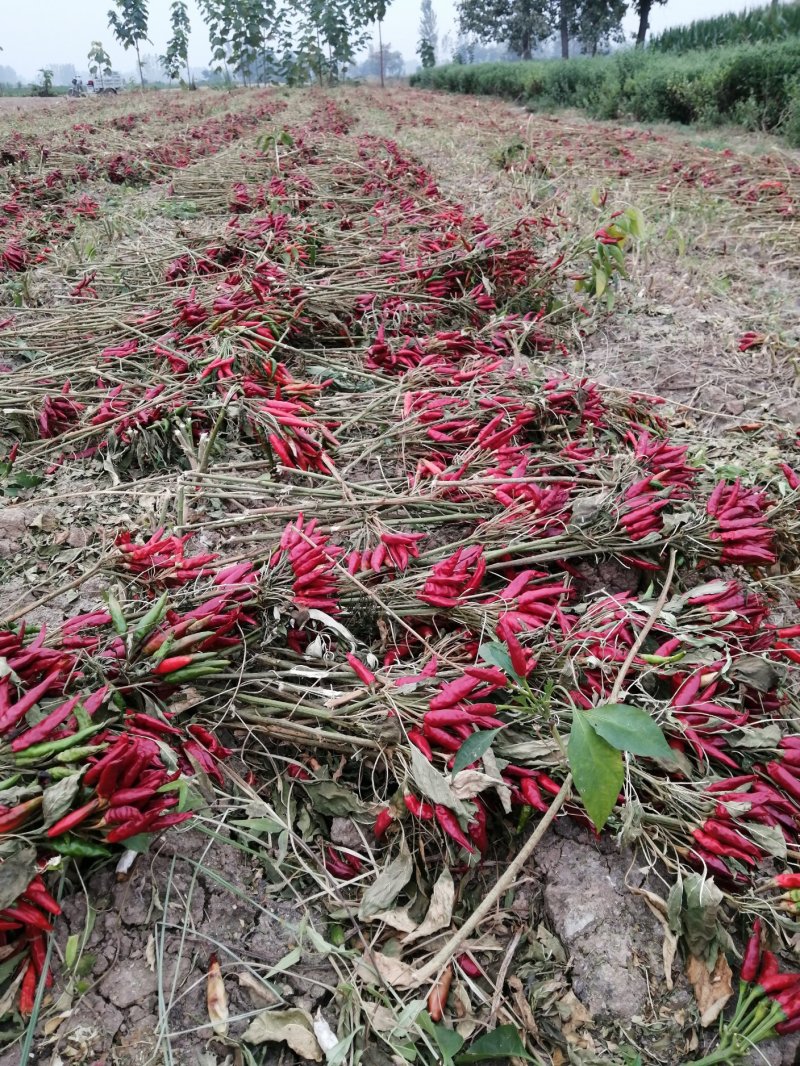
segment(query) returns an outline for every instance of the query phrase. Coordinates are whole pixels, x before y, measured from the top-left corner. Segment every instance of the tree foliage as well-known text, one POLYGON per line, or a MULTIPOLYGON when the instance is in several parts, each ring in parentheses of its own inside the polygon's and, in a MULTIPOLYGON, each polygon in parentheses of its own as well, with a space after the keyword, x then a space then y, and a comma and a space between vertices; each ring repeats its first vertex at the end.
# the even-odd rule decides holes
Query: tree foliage
POLYGON ((171 80, 179 77, 182 67, 186 68, 188 82, 192 82, 188 64, 188 42, 191 28, 186 0, 173 0, 170 12, 170 20, 171 34, 166 51, 160 58, 162 65, 168 76, 171 80))
POLYGON ((438 22, 433 6, 432 0, 422 0, 421 7, 421 15, 419 29, 419 43, 417 49, 423 67, 429 67, 436 64, 438 52, 438 22))
POLYGON ((101 41, 92 41, 90 48, 87 54, 89 73, 95 76, 99 74, 109 74, 111 71, 111 60, 101 41))
POLYGON ((583 0, 576 13, 574 21, 574 32, 579 39, 584 52, 594 55, 608 47, 611 42, 621 43, 625 40, 621 24, 627 9, 626 0, 583 0))
MULTIPOLYGON (((562 58, 569 58, 570 39, 580 39, 583 50, 594 54, 609 41, 622 39, 621 21, 627 8, 627 0, 487 0, 459 0, 458 7, 461 34, 486 42, 504 43, 513 54, 529 60, 536 49, 555 35, 559 39, 562 58)), ((655 0, 638 0, 639 3, 651 3, 655 0)), ((464 51, 460 48, 459 53, 464 60, 464 51)))
POLYGON ((530 59, 534 48, 552 34, 554 25, 553 12, 551 0, 479 0, 459 0, 458 7, 459 20, 462 34, 473 35, 483 42, 506 42, 512 52, 524 59, 530 59))
POLYGON ((140 43, 148 40, 148 9, 146 0, 113 0, 118 10, 113 10, 108 11, 109 26, 117 39, 126 51, 131 47, 135 48, 142 89, 144 86, 144 78, 141 64, 140 51, 140 43))
POLYGON ((405 62, 401 52, 392 49, 391 44, 387 42, 383 46, 383 57, 381 57, 379 50, 373 47, 369 51, 367 58, 357 65, 354 69, 354 73, 360 76, 380 76, 381 66, 388 77, 402 77, 405 72, 405 62))

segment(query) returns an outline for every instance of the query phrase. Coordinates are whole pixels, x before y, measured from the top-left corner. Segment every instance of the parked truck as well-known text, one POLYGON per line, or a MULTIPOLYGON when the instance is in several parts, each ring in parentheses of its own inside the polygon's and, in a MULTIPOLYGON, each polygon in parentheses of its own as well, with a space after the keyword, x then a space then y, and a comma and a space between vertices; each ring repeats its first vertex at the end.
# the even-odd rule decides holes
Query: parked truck
POLYGON ((121 75, 116 72, 105 73, 90 75, 86 83, 86 90, 88 94, 110 93, 115 94, 123 88, 123 81, 121 75))

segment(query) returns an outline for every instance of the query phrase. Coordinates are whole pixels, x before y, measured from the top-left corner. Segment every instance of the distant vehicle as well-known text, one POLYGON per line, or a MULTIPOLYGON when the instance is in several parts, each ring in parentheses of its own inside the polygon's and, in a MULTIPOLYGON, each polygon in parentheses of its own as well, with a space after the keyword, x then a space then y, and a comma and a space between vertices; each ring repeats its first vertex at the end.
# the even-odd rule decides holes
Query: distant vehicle
POLYGON ((121 74, 114 72, 103 74, 99 74, 90 76, 86 83, 86 90, 89 94, 110 93, 115 94, 123 88, 123 82, 121 74))

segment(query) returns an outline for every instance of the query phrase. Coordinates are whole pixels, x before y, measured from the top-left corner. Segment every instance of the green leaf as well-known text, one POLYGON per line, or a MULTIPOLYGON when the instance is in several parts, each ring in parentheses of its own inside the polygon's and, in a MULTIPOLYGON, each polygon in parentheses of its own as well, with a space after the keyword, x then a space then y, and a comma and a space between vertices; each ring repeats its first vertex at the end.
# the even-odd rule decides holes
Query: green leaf
POLYGON ((454 796, 444 776, 424 758, 426 757, 413 745, 410 749, 411 763, 411 775, 418 789, 425 798, 436 804, 444 805, 460 815, 466 815, 466 810, 463 803, 454 796))
POLYGON ((615 748, 636 755, 673 761, 674 755, 666 740, 660 727, 646 711, 637 707, 621 704, 610 704, 596 707, 582 713, 582 717, 589 722, 597 734, 615 748))
POLYGON ((714 946, 718 933, 718 917, 723 899, 723 894, 712 878, 694 872, 687 875, 684 881, 683 931, 686 943, 691 953, 701 958, 707 958, 714 946))
POLYGON ((488 730, 482 730, 465 739, 455 756, 452 771, 453 776, 463 769, 479 759, 490 747, 495 737, 504 730, 499 727, 488 730))
POLYGON ((516 676, 512 665, 510 656, 506 647, 503 643, 496 641, 480 644, 478 653, 479 657, 485 662, 500 669, 508 676, 512 677, 516 676))
POLYGON ((65 964, 69 970, 73 969, 77 960, 80 948, 80 937, 78 933, 68 936, 65 946, 64 955, 65 964))
POLYGON ((518 1031, 513 1025, 503 1025, 480 1037, 464 1052, 458 1055, 455 1061, 458 1065, 480 1062, 493 1059, 497 1059, 507 1062, 512 1056, 521 1059, 529 1061, 535 1061, 532 1056, 527 1053, 518 1031))
POLYGON ((50 827, 69 811, 80 788, 81 773, 77 772, 50 785, 44 790, 42 810, 44 828, 50 827))
POLYGON ((365 809, 365 805, 349 790, 333 781, 327 780, 303 782, 303 786, 307 793, 312 807, 320 814, 331 817, 345 817, 362 813, 365 809))
POLYGON ((33 846, 24 845, 13 853, 4 858, 0 866, 0 908, 4 908, 12 905, 29 884, 36 872, 36 850, 33 846))
POLYGON ((582 799, 587 813, 598 831, 603 827, 615 805, 624 780, 622 753, 597 734, 592 726, 586 719, 586 712, 576 711, 574 716, 568 744, 568 759, 577 789, 582 799))
POLYGON ((456 1031, 447 1029, 443 1026, 433 1023, 432 1026, 432 1034, 443 1054, 451 1058, 459 1052, 463 1046, 464 1040, 456 1031))
POLYGON ((409 880, 413 872, 413 860, 404 842, 399 855, 386 865, 374 881, 363 894, 359 911, 359 918, 365 920, 375 914, 390 907, 409 880))

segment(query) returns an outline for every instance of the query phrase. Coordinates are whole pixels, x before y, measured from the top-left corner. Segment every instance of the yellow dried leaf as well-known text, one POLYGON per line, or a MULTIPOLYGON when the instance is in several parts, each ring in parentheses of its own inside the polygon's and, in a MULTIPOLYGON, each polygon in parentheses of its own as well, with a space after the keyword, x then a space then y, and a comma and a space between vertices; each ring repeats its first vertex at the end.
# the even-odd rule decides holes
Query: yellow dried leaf
POLYGON ((217 956, 211 955, 207 977, 207 1007, 209 1019, 216 1035, 222 1037, 227 1036, 229 1015, 227 996, 217 956))

